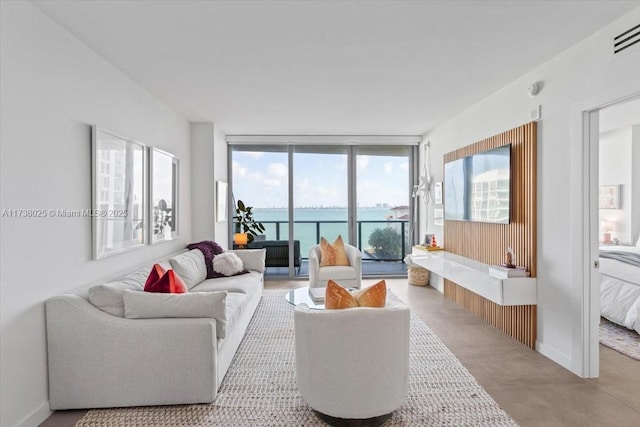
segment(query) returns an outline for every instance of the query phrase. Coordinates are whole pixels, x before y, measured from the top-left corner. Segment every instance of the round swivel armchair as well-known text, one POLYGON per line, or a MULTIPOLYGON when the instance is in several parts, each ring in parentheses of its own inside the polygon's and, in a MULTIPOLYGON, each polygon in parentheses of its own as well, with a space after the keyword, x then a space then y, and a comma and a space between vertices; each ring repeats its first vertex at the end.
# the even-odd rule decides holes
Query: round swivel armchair
POLYGON ((366 425, 381 425, 405 402, 408 387, 409 365, 409 308, 403 305, 374 308, 361 307, 337 310, 321 310, 311 309, 304 303, 296 307, 294 316, 295 328, 295 352, 297 385, 303 399, 325 421, 333 425, 356 420, 361 423, 366 419, 366 425))

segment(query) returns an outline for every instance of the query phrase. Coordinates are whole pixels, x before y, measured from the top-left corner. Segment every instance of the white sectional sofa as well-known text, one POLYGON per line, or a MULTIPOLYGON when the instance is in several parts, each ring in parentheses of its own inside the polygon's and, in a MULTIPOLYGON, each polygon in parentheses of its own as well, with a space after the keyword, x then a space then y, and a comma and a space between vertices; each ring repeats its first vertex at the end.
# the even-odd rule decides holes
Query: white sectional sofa
POLYGON ((50 409, 67 409, 179 404, 212 402, 262 296, 265 259, 265 249, 233 251, 242 259, 244 267, 249 273, 226 277, 207 279, 202 252, 195 250, 181 253, 160 263, 165 269, 173 268, 187 284, 192 299, 196 300, 196 310, 188 313, 191 317, 175 317, 174 299, 157 303, 152 298, 165 298, 167 294, 141 292, 153 264, 142 267, 111 282, 87 285, 46 300, 46 310, 50 409), (149 313, 159 307, 170 311, 156 317, 149 313), (212 313, 207 317, 198 317, 201 309, 212 313))

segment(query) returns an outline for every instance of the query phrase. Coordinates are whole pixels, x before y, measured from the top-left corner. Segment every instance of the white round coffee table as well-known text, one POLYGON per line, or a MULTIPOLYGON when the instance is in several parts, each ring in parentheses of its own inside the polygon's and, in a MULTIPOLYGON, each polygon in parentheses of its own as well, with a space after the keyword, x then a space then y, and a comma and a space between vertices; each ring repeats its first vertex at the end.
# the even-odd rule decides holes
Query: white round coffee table
POLYGON ((307 304, 310 308, 315 309, 324 309, 324 299, 322 302, 316 303, 309 293, 309 287, 303 287, 290 290, 285 296, 286 300, 293 305, 297 305, 303 303, 307 304))

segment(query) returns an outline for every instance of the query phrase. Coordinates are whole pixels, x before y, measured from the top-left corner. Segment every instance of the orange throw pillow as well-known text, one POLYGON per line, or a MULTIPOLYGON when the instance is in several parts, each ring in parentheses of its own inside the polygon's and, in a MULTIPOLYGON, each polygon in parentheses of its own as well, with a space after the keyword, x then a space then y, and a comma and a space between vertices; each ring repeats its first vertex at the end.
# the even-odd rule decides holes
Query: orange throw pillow
POLYGON ((359 306, 364 307, 384 307, 386 302, 386 295, 387 289, 385 280, 382 280, 367 288, 356 291, 354 295, 358 302, 359 306))
POLYGON ((320 246, 321 253, 320 266, 349 266, 350 264, 345 251, 343 239, 340 234, 332 244, 330 243, 323 237, 321 237, 320 246))
POLYGON ((170 269, 158 280, 154 283, 150 285, 145 285, 144 291, 149 292, 172 293, 187 293, 188 289, 186 285, 183 281, 178 275, 175 271, 170 269))
POLYGON ((333 280, 329 280, 325 293, 325 309, 339 309, 359 307, 384 307, 386 300, 386 283, 384 279, 380 281, 370 287, 357 291, 353 294, 333 280))

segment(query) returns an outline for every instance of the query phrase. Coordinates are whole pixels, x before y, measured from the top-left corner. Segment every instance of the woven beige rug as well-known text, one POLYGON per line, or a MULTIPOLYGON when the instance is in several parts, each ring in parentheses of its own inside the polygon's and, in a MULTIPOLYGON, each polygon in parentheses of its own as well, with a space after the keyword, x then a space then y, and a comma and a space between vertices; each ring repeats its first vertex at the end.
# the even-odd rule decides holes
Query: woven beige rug
MULTIPOLYGON (((76 425, 80 427, 95 426, 175 427, 196 426, 319 426, 325 425, 303 401, 296 387, 295 372, 293 306, 286 302, 281 291, 265 293, 221 386, 215 402, 210 404, 100 409, 90 410, 76 425)), ((483 389, 450 351, 416 314, 411 313, 410 376, 408 397, 405 403, 384 426, 432 426, 479 427, 516 426, 516 424, 483 389)))

